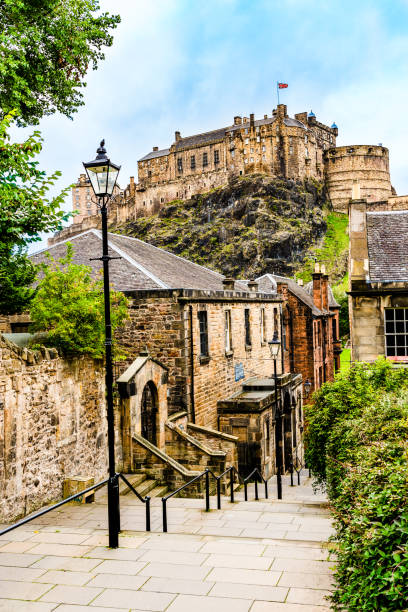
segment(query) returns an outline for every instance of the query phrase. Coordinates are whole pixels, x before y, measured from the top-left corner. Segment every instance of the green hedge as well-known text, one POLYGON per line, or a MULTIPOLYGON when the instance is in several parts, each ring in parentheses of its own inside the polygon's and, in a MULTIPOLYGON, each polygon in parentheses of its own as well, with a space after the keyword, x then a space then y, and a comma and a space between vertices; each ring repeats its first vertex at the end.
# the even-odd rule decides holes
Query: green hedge
POLYGON ((357 364, 337 378, 335 382, 326 384, 314 394, 313 403, 307 407, 306 458, 314 474, 316 485, 327 488, 335 524, 338 547, 338 566, 336 572, 336 589, 333 596, 334 609, 358 611, 408 611, 408 370, 402 368, 392 369, 389 363, 382 359, 372 365, 357 364))

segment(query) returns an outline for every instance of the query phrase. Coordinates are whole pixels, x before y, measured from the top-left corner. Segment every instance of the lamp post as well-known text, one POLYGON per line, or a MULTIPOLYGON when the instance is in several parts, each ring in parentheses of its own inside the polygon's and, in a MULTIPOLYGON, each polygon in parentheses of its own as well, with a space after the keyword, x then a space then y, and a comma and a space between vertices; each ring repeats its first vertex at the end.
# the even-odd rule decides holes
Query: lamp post
POLYGON ((275 429, 275 453, 277 477, 277 493, 278 499, 282 499, 282 478, 281 474, 282 468, 281 431, 282 433, 282 417, 278 400, 277 379, 277 366, 276 364, 280 346, 280 342, 276 330, 272 340, 268 342, 270 352, 274 365, 274 375, 275 397, 275 416, 276 420, 275 429))
POLYGON ((109 262, 111 258, 108 254, 107 204, 112 195, 120 169, 120 167, 110 161, 104 147, 105 143, 103 139, 97 151, 97 156, 95 160, 83 164, 98 202, 102 219, 102 257, 98 258, 103 262, 104 295, 105 331, 105 357, 106 371, 105 375, 107 408, 108 436, 109 475, 108 488, 108 507, 109 547, 118 548, 118 536, 120 528, 119 503, 119 488, 115 465, 115 443, 113 397, 112 335, 110 305, 109 262))
POLYGON ((309 394, 311 389, 312 383, 307 379, 304 384, 305 397, 308 398, 309 394))

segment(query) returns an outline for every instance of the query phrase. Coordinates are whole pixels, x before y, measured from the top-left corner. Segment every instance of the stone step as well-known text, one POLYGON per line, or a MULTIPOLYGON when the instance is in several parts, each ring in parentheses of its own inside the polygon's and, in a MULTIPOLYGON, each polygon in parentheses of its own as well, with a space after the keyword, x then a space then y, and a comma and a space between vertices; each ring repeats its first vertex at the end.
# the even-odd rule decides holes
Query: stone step
POLYGON ((168 491, 168 486, 164 485, 157 485, 155 488, 150 491, 149 496, 153 498, 154 497, 158 497, 156 498, 163 497, 168 491))
POLYGON ((151 479, 147 479, 142 482, 138 487, 135 487, 138 493, 143 497, 144 497, 149 494, 153 489, 157 487, 157 483, 155 480, 151 479))
MULTIPOLYGON (((133 487, 139 492, 138 487, 144 482, 145 482, 147 478, 146 474, 140 473, 136 474, 126 474, 124 475, 133 487)), ((128 495, 131 491, 124 481, 119 479, 119 485, 120 495, 128 495)))

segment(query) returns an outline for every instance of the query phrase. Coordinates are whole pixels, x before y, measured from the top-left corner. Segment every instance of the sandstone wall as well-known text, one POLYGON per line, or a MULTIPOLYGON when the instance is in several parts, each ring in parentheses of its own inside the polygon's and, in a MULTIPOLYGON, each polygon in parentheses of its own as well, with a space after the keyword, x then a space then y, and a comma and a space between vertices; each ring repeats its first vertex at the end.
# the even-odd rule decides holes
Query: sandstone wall
POLYGON ((46 504, 60 500, 62 496, 64 478, 80 475, 94 477, 96 482, 107 476, 106 412, 104 394, 104 376, 102 364, 84 358, 68 361, 62 360, 54 349, 44 350, 40 353, 22 349, 0 337, 0 521, 12 521, 46 504))
POLYGON ((361 198, 371 202, 386 200, 392 195, 389 168, 389 158, 388 149, 382 146, 366 145, 352 145, 332 148, 325 152, 324 156, 325 176, 330 199, 335 210, 342 212, 347 212, 348 203, 352 195, 353 184, 357 181, 360 186, 361 198))

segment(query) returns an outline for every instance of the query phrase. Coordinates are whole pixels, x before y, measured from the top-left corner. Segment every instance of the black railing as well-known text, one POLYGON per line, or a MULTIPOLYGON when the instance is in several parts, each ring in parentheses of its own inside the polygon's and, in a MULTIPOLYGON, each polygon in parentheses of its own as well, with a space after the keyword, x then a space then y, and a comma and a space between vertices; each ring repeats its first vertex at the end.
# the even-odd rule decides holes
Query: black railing
POLYGON ((258 480, 264 483, 265 489, 265 498, 268 499, 268 479, 264 479, 261 473, 257 467, 243 480, 244 486, 244 497, 245 501, 248 501, 248 493, 247 486, 250 481, 254 480, 255 494, 255 499, 259 501, 258 488, 258 480))
POLYGON ((117 474, 129 488, 136 496, 141 502, 145 504, 146 508, 145 507, 146 513, 146 531, 151 531, 151 527, 150 506, 150 500, 151 500, 150 496, 146 496, 143 498, 133 486, 126 478, 123 474, 119 473, 121 474, 117 474))

